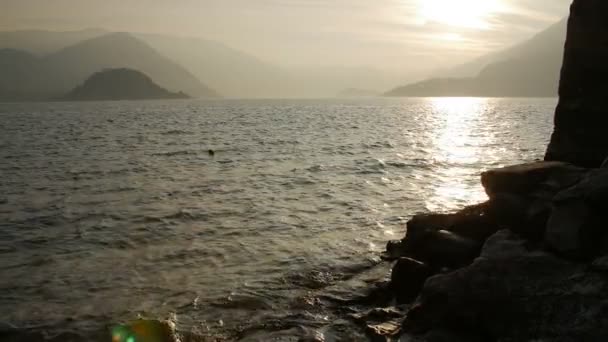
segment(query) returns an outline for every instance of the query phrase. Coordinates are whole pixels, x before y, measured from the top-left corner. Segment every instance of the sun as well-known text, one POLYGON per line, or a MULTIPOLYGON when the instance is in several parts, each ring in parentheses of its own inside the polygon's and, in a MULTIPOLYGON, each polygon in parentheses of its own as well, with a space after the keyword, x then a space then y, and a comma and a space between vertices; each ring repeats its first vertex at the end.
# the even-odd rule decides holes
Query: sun
POLYGON ((418 0, 419 15, 424 22, 434 22, 456 27, 480 29, 487 29, 491 26, 488 21, 494 13, 501 11, 503 5, 501 0, 418 0))

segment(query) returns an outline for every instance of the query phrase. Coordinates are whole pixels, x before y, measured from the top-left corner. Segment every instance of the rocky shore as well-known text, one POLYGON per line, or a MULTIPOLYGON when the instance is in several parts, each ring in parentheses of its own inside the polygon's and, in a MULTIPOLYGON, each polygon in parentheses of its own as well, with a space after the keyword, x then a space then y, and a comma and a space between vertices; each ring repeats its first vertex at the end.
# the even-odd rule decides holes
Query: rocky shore
POLYGON ((604 81, 608 75, 608 2, 601 0, 575 0, 572 5, 560 85, 560 99, 555 118, 555 129, 544 161, 491 170, 481 174, 481 181, 489 198, 487 202, 469 207, 457 212, 415 215, 407 224, 407 233, 402 240, 388 242, 384 258, 394 263, 389 284, 383 286, 385 308, 372 310, 357 317, 373 340, 389 341, 408 335, 407 341, 608 341, 608 174, 608 141, 604 133, 608 122, 608 87, 604 81))
POLYGON ((385 288, 394 298, 397 310, 383 309, 389 317, 384 323, 375 318, 367 328, 373 338, 388 340, 404 334, 419 336, 424 341, 525 341, 529 340, 572 341, 608 341, 608 235, 603 227, 608 217, 608 168, 585 169, 563 162, 537 162, 488 171, 482 175, 482 181, 490 200, 454 213, 416 215, 407 223, 407 234, 402 240, 388 242, 385 259, 395 261, 390 282, 385 288), (401 317, 391 312, 405 312, 401 317))

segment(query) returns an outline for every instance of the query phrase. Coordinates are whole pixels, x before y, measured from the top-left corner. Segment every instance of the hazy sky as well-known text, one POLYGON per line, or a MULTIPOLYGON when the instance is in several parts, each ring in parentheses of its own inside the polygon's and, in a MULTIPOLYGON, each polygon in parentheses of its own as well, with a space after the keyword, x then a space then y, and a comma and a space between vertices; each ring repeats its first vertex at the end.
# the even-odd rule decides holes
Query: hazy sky
POLYGON ((462 62, 487 52, 511 45, 532 35, 567 15, 570 0, 0 0, 0 30, 37 28, 67 30, 94 27, 123 31, 167 33, 201 37, 221 41, 270 61, 287 65, 365 65, 404 70, 434 68, 462 62))

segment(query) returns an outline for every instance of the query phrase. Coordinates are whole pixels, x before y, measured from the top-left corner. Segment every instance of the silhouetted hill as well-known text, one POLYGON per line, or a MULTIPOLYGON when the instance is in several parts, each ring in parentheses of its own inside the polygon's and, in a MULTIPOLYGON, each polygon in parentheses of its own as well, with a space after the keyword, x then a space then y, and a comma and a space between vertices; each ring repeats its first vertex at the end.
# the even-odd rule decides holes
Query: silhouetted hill
POLYGON ((84 41, 61 50, 45 57, 45 61, 50 68, 55 73, 54 77, 57 81, 56 86, 66 91, 81 83, 92 73, 108 68, 130 68, 138 70, 150 76, 162 86, 174 92, 183 91, 197 97, 213 97, 218 96, 215 92, 204 85, 184 68, 162 55, 142 41, 126 33, 114 33, 84 41))
POLYGON ((110 69, 95 73, 91 76, 81 85, 77 87, 65 96, 61 100, 78 101, 107 100, 130 100, 153 99, 176 99, 189 98, 189 96, 183 93, 172 93, 153 82, 151 78, 141 72, 130 69, 123 68, 119 69, 110 69))
POLYGON ((563 49, 566 33, 566 21, 562 20, 530 39, 509 49, 496 53, 487 55, 449 71, 443 76, 396 88, 386 93, 387 96, 478 96, 501 97, 548 97, 557 96, 558 80, 563 57, 563 49), (467 75, 472 74, 464 78, 454 77, 450 75, 467 75))

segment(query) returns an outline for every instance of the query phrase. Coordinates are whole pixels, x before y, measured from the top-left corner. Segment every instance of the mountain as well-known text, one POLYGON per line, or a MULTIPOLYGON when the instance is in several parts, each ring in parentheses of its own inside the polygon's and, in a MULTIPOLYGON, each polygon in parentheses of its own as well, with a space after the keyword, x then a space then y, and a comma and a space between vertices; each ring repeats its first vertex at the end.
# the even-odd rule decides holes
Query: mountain
POLYGON ((471 62, 445 72, 440 76, 423 81, 396 88, 386 93, 387 96, 481 96, 504 97, 551 97, 557 95, 557 91, 566 33, 566 21, 562 20, 528 40, 513 47, 499 52, 483 56, 471 62))
POLYGON ((0 49, 0 81, 0 101, 16 101, 25 100, 34 97, 44 97, 48 95, 49 84, 49 79, 45 76, 47 71, 40 58, 28 52, 12 49, 0 49))
MULTIPOLYGON (((110 68, 129 68, 139 70, 150 76, 163 87, 173 92, 185 92, 197 97, 216 97, 217 93, 204 85, 194 76, 181 66, 162 55, 142 41, 126 33, 112 33, 79 42, 44 56, 38 56, 26 51, 14 49, 0 49, 0 101, 44 100, 61 96, 83 82, 93 73, 110 68)), ((75 39, 76 34, 69 34, 61 41, 65 42, 70 39, 75 39)))
POLYGON ((158 51, 183 66, 193 74, 211 85, 222 94, 229 97, 274 97, 286 95, 290 92, 290 88, 294 83, 292 77, 286 70, 267 62, 261 60, 254 56, 214 41, 197 38, 178 37, 153 34, 133 34, 138 38, 145 42, 158 51))
POLYGON ((531 38, 507 49, 495 52, 482 56, 464 64, 440 72, 434 75, 434 77, 473 77, 483 70, 488 65, 499 62, 516 59, 524 59, 528 56, 545 56, 551 60, 554 65, 558 61, 561 67, 563 56, 563 51, 567 28, 567 19, 565 18, 543 31, 535 35, 531 38))
POLYGON ((93 73, 108 68, 130 68, 138 70, 150 76, 162 86, 174 92, 182 91, 197 97, 213 97, 218 96, 215 92, 201 83, 198 79, 180 65, 165 57, 144 42, 127 33, 113 33, 86 40, 49 55, 44 58, 46 64, 54 73, 53 78, 57 81, 56 85, 61 89, 67 90, 82 82, 93 73))
POLYGON ((0 32, 0 49, 7 48, 25 51, 35 55, 42 56, 52 53, 69 46, 80 42, 107 34, 108 32, 101 29, 86 29, 75 31, 55 31, 33 30, 8 31, 0 32))
MULTIPOLYGON (((307 97, 333 97, 342 90, 348 88, 375 89, 385 89, 401 82, 400 72, 362 66, 279 66, 219 42, 198 38, 179 37, 167 35, 136 33, 111 34, 103 30, 86 30, 69 32, 37 31, 0 32, 0 47, 18 49, 40 56, 52 55, 53 63, 66 77, 57 72, 51 77, 61 82, 61 92, 53 95, 58 96, 84 81, 91 73, 107 68, 127 67, 139 70, 149 75, 162 86, 172 91, 182 90, 194 96, 198 96, 200 85, 193 78, 200 80, 224 96, 238 98, 307 97), (145 65, 151 59, 156 60, 155 64, 167 64, 157 59, 168 60, 181 71, 163 75, 158 71, 166 68, 145 65), (182 78, 185 73, 191 74, 182 78)), ((207 96, 207 90, 203 90, 203 96, 207 96)))
POLYGON ((74 89, 61 99, 71 101, 89 101, 112 100, 130 100, 153 99, 176 99, 189 98, 189 96, 183 93, 172 93, 153 82, 151 78, 141 72, 130 69, 122 68, 120 69, 109 69, 95 73, 91 76, 81 85, 74 89))

